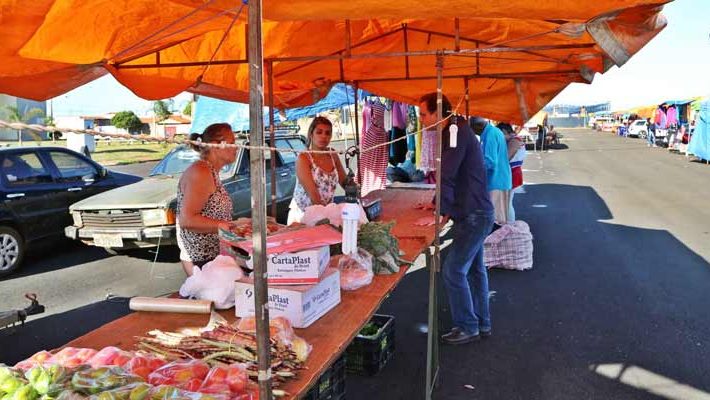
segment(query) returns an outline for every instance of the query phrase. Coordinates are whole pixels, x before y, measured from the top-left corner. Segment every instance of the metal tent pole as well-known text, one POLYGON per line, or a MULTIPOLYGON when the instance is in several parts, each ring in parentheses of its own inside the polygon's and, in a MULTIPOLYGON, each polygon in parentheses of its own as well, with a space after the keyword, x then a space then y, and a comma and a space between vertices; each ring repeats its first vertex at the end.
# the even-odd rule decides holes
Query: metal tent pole
MULTIPOLYGON (((262 150, 250 149, 250 167, 252 202, 252 229, 254 273, 254 291, 256 322, 259 395, 260 400, 272 400, 271 381, 268 298, 266 276, 266 196, 264 155, 262 150)), ((257 146, 264 146, 263 115, 263 71, 262 26, 262 0, 250 0, 248 6, 248 40, 250 115, 250 144, 257 146)))
MULTIPOLYGON (((437 126, 438 138, 436 152, 436 201, 435 224, 435 235, 433 257, 430 252, 427 256, 429 271, 429 297, 428 320, 427 355, 426 378, 426 389, 425 396, 427 400, 431 399, 437 381, 439 369, 438 348, 438 300, 437 296, 438 274, 440 267, 440 232, 441 178, 441 169, 442 137, 444 126, 440 122, 437 126)), ((443 82, 443 68, 444 58, 440 52, 437 56, 436 64, 437 72, 437 120, 443 120, 443 110, 442 106, 443 96, 442 90, 443 82)))
POLYGON ((469 83, 469 79, 467 76, 464 80, 465 101, 465 114, 467 121, 470 116, 470 102, 469 83))
MULTIPOLYGON (((269 117, 270 139, 270 145, 273 149, 276 147, 275 140, 275 111, 274 100, 273 77, 273 61, 268 61, 267 63, 269 102, 269 117)), ((271 217, 276 218, 277 216, 277 200, 276 163, 276 152, 272 149, 270 158, 271 176, 271 206, 270 213, 271 217)))
MULTIPOLYGON (((515 79, 515 87, 519 105, 520 112, 522 120, 522 126, 524 127, 525 123, 529 120, 529 115, 527 107, 527 103, 525 102, 524 95, 522 88, 522 83, 520 79, 515 79)), ((536 145, 536 137, 533 142, 534 144, 534 151, 537 152, 536 145)))
MULTIPOLYGON (((353 84, 354 88, 354 109, 355 119, 354 123, 355 131, 355 146, 359 148, 360 144, 359 118, 359 84, 356 80, 353 84)), ((360 153, 357 151, 356 156, 357 178, 358 178, 357 182, 361 185, 362 181, 360 163, 360 153)))

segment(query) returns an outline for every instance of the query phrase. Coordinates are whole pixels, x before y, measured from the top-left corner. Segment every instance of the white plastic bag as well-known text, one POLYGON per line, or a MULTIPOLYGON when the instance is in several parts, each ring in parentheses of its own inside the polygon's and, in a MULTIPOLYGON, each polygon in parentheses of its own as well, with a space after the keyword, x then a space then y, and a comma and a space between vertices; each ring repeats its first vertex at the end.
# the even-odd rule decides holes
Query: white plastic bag
POLYGON ((340 269, 340 286, 342 290, 356 290, 362 287, 369 285, 372 281, 374 277, 374 273, 372 267, 373 260, 371 255, 364 249, 359 249, 356 253, 349 255, 339 255, 332 257, 329 266, 340 269))
POLYGON ((212 301, 217 309, 227 309, 233 307, 235 303, 235 281, 244 278, 244 273, 233 258, 228 256, 219 256, 212 261, 204 265, 202 269, 194 266, 193 275, 186 279, 179 292, 182 297, 193 297, 199 299, 212 301))
MULTIPOLYGON (((344 203, 338 204, 331 203, 326 206, 320 205, 309 206, 305 209, 304 214, 300 222, 308 226, 315 226, 315 224, 324 219, 328 219, 331 225, 338 227, 342 226, 342 209, 345 205, 344 203)), ((364 209, 360 206, 361 209, 359 223, 361 225, 368 222, 364 209)))

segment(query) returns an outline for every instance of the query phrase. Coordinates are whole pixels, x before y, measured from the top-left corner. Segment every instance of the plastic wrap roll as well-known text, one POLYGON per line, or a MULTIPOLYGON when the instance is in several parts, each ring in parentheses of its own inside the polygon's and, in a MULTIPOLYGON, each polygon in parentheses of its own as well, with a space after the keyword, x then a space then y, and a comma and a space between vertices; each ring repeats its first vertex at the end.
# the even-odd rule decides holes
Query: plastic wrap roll
POLYGON ((134 311, 166 312, 173 313, 185 313, 208 314, 212 311, 212 302, 208 300, 195 300, 187 299, 165 298, 135 297, 130 299, 129 308, 134 311))

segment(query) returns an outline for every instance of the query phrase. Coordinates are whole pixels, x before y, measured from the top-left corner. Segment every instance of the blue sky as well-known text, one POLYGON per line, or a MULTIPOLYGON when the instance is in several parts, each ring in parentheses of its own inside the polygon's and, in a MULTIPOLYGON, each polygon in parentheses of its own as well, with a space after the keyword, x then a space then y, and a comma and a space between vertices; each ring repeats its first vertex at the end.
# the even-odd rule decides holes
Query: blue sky
POLYGON ((572 84, 554 99, 552 103, 589 104, 607 101, 611 101, 613 109, 620 109, 659 103, 665 100, 710 95, 710 0, 677 0, 664 7, 664 13, 668 20, 668 26, 621 68, 614 67, 603 75, 598 74, 591 85, 579 84, 572 84))
MULTIPOLYGON (((668 19, 668 27, 621 68, 615 67, 602 76, 598 74, 591 85, 573 84, 554 99, 552 103, 590 104, 611 101, 614 110, 657 103, 670 99, 710 95, 710 0, 677 0, 665 7, 664 12, 668 19)), ((89 115, 129 109, 140 115, 145 115, 152 109, 151 102, 139 98, 118 83, 109 75, 55 98, 52 103, 55 115, 89 115)), ((191 96, 185 92, 175 99, 176 108, 181 109, 191 96)))

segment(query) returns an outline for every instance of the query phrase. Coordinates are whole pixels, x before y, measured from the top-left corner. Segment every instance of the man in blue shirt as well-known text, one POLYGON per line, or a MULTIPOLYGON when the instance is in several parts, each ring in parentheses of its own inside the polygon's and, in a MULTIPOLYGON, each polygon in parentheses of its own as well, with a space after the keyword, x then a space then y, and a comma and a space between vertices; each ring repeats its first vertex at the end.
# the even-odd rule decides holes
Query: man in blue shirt
MULTIPOLYGON (((491 335, 491 320, 489 308, 489 295, 487 271, 483 261, 483 243, 493 224, 493 206, 490 201, 486 185, 486 176, 481 148, 465 118, 454 116, 446 120, 442 135, 441 184, 441 198, 440 211, 445 224, 450 217, 453 221, 453 239, 442 267, 442 274, 448 297, 454 326, 450 332, 441 337, 444 342, 450 344, 463 344, 491 335), (472 266, 473 268, 470 287, 467 277, 472 266), (451 129, 455 125, 458 131, 452 134, 451 129)), ((421 98, 419 106, 422 126, 430 126, 437 123, 437 93, 430 93, 421 98)), ((445 118, 452 113, 451 105, 447 98, 443 97, 442 106, 445 118)))
POLYGON ((472 127, 475 133, 481 136, 481 141, 487 178, 487 189, 495 209, 495 224, 502 225, 507 222, 507 213, 510 201, 510 191, 512 187, 512 176, 509 161, 506 139, 501 130, 491 124, 485 119, 478 117, 473 117, 471 120, 472 127))

